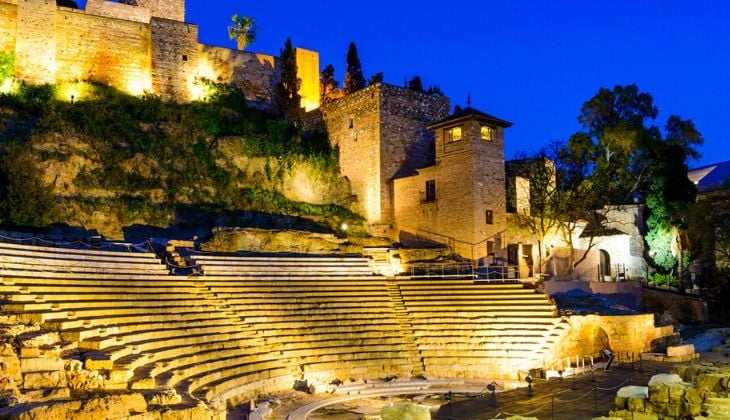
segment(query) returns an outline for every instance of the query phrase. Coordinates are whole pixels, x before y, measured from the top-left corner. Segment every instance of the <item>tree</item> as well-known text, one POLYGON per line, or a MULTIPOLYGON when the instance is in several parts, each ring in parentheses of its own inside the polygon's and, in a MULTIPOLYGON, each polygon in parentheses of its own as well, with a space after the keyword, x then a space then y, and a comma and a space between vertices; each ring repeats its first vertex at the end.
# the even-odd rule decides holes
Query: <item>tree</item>
POLYGON ((366 87, 366 80, 363 74, 361 64, 356 46, 354 42, 351 42, 348 49, 346 61, 347 65, 344 86, 345 93, 350 94, 366 87))
POLYGON ((556 184, 554 163, 550 158, 547 149, 543 148, 536 153, 529 155, 524 154, 507 165, 508 190, 514 191, 509 204, 514 212, 514 220, 516 225, 530 232, 537 242, 538 250, 538 257, 537 266, 542 269, 544 252, 545 237, 556 230, 559 222, 558 216, 555 212, 556 184), (529 179, 529 203, 524 201, 517 190, 518 186, 511 183, 518 178, 529 179))
POLYGON ((330 103, 336 99, 336 94, 339 90, 339 82, 335 78, 335 68, 330 64, 324 68, 320 75, 320 101, 323 106, 330 103))
POLYGON ((415 91, 425 93, 425 91, 421 78, 418 76, 414 76, 411 80, 407 82, 407 88, 415 91))
POLYGON ((228 28, 229 39, 236 41, 238 50, 243 51, 247 46, 255 41, 257 28, 254 17, 240 16, 238 14, 234 14, 231 19, 233 23, 228 28))
POLYGON ((380 83, 384 82, 384 74, 383 72, 380 72, 376 73, 370 78, 368 82, 368 86, 374 85, 380 83))
POLYGON ((276 97, 279 110, 287 119, 294 119, 299 116, 301 99, 299 92, 301 81, 298 77, 298 73, 296 59, 296 55, 290 38, 287 38, 284 48, 280 52, 279 64, 280 66, 280 81, 276 87, 276 97))
POLYGON ((441 97, 445 96, 444 92, 442 90, 439 85, 432 85, 427 89, 426 93, 430 95, 441 97))

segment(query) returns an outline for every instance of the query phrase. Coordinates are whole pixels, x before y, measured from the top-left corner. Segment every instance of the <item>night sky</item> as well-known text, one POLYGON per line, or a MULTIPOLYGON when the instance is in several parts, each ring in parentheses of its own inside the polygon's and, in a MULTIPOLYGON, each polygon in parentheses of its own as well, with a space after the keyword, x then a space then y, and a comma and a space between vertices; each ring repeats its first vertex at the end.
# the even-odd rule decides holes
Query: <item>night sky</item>
POLYGON ((199 24, 201 43, 234 47, 234 42, 228 40, 226 29, 233 13, 254 17, 259 25, 258 38, 247 50, 277 55, 287 36, 297 46, 320 51, 320 65, 334 64, 339 82, 344 80, 345 56, 350 40, 357 44, 366 78, 383 70, 386 82, 402 85, 405 79, 419 74, 426 85, 438 84, 454 104, 464 105, 470 92, 474 107, 515 123, 506 133, 506 153, 508 158, 518 151, 532 151, 557 139, 565 139, 579 128, 576 118, 582 104, 602 87, 634 83, 653 96, 660 111, 657 123, 663 125, 671 113, 693 120, 706 139, 701 160, 689 163, 692 167, 730 159, 730 12, 730 0, 683 1, 677 0, 481 0, 421 1, 383 0, 326 2, 322 1, 263 1, 187 0, 187 21, 199 24))

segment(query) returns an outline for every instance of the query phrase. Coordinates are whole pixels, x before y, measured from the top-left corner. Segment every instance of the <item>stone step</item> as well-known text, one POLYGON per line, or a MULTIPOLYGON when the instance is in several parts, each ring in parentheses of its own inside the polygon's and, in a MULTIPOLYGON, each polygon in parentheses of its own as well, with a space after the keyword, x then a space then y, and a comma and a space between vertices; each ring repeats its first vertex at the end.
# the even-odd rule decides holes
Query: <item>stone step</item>
POLYGON ((122 259, 127 258, 135 260, 138 259, 157 259, 156 253, 150 252, 131 252, 91 249, 83 249, 45 246, 21 244, 15 244, 4 242, 0 242, 0 254, 9 255, 29 255, 33 256, 36 253, 41 254, 55 254, 71 258, 73 256, 98 256, 110 258, 118 258, 122 259))
MULTIPOLYGON (((86 292, 94 292, 94 287, 101 288, 99 293, 119 293, 120 287, 138 288, 146 292, 151 287, 172 288, 176 286, 183 291, 198 288, 194 282, 168 275, 141 276, 131 279, 126 275, 111 276, 99 273, 98 278, 76 278, 72 276, 65 278, 39 278, 17 277, 5 277, 0 279, 0 290, 13 292, 12 286, 38 286, 42 288, 33 289, 39 293, 60 294, 66 292, 68 287, 87 288, 86 292)), ((84 289, 75 289, 83 292, 84 289)))
POLYGON ((175 301, 195 299, 199 299, 206 296, 205 292, 200 292, 194 288, 189 288, 189 293, 183 293, 171 292, 165 293, 128 293, 123 295, 104 293, 76 293, 72 294, 60 293, 51 293, 27 295, 9 295, 9 301, 13 304, 26 304, 35 303, 64 304, 71 303, 71 299, 80 306, 86 303, 101 302, 136 301, 157 301, 168 300, 175 301))
POLYGON ((63 279, 67 278, 72 279, 89 279, 93 280, 106 279, 125 279, 129 280, 134 279, 139 279, 144 280, 152 278, 156 276, 163 276, 163 274, 146 274, 142 273, 138 274, 124 274, 123 276, 113 273, 76 273, 54 272, 47 272, 24 270, 8 270, 0 267, 0 276, 34 278, 46 278, 63 279))
POLYGON ((99 262, 91 263, 85 262, 63 261, 48 259, 40 259, 16 261, 7 261, 7 258, 0 257, 0 267, 7 270, 30 271, 64 272, 81 273, 115 273, 123 274, 127 273, 132 274, 166 274, 168 270, 165 265, 157 264, 152 264, 99 262))
POLYGON ((93 317, 81 319, 67 320, 58 320, 44 323, 43 327, 51 331, 65 331, 69 330, 74 331, 87 328, 94 328, 124 324, 140 324, 167 322, 172 322, 191 321, 201 319, 226 318, 230 318, 230 315, 223 313, 219 310, 210 310, 205 311, 186 313, 169 313, 151 314, 147 312, 132 315, 120 316, 93 317))
POLYGON ((143 299, 126 299, 128 296, 121 296, 125 299, 103 301, 97 300, 65 301, 58 301, 38 303, 12 303, 0 305, 1 310, 10 313, 71 310, 77 312, 99 310, 105 311, 110 308, 118 307, 135 308, 143 308, 156 307, 160 305, 182 307, 192 307, 200 305, 202 299, 189 295, 184 298, 176 299, 167 299, 163 296, 157 295, 149 295, 143 299), (157 300, 152 298, 157 296, 157 300))
POLYGON ((177 328, 200 327, 222 325, 238 325, 242 328, 245 324, 234 323, 237 321, 220 315, 218 318, 206 319, 182 320, 169 320, 164 322, 142 323, 120 324, 102 327, 86 328, 82 328, 71 330, 67 330, 60 333, 62 339, 68 342, 76 342, 90 339, 98 337, 108 337, 114 335, 131 333, 136 331, 159 330, 166 328, 177 328))
POLYGON ((217 334, 236 333, 241 331, 236 325, 209 325, 207 326, 193 326, 155 330, 137 331, 87 339, 79 342, 78 347, 82 350, 103 350, 115 346, 147 341, 162 340, 175 337, 198 336, 204 334, 208 334, 212 335, 217 334))
POLYGON ((357 284, 385 287, 385 283, 382 278, 370 275, 356 275, 352 276, 334 275, 327 276, 316 273, 310 275, 285 277, 274 275, 268 276, 264 275, 248 276, 243 275, 233 276, 201 276, 193 278, 196 283, 208 286, 249 287, 276 287, 284 285, 299 286, 315 286, 319 285, 324 286, 336 284, 348 285, 357 284))
POLYGON ((229 260, 225 261, 215 260, 210 260, 195 258, 197 262, 205 267, 229 267, 233 268, 244 267, 257 267, 261 268, 278 267, 303 267, 312 268, 327 267, 347 269, 348 267, 363 268, 369 268, 368 260, 362 259, 356 259, 344 261, 323 261, 315 259, 289 260, 284 259, 266 260, 229 260))
POLYGON ((269 263, 286 262, 305 262, 309 261, 330 262, 340 263, 341 262, 354 262, 363 261, 367 262, 367 260, 361 256, 317 256, 313 255, 299 256, 283 255, 261 256, 222 255, 206 254, 200 254, 196 253, 191 255, 192 259, 203 261, 241 262, 249 261, 252 262, 256 261, 269 263))

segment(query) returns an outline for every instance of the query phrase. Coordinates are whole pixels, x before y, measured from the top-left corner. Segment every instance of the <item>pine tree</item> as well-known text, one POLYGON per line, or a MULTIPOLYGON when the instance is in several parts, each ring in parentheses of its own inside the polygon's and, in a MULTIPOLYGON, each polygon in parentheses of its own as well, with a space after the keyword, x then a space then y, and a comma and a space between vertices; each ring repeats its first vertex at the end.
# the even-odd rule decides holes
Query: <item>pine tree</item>
POLYGON ((377 73, 376 73, 370 78, 368 82, 368 86, 373 85, 384 82, 384 74, 383 72, 379 72, 377 73))
POLYGON ((295 51, 290 38, 285 41, 285 47, 281 50, 279 60, 281 81, 277 84, 276 95, 277 104, 280 112, 288 119, 294 119, 300 114, 300 97, 299 92, 301 81, 297 76, 297 67, 295 51))
POLYGON ((421 79, 420 76, 414 76, 407 84, 407 88, 418 92, 425 92, 423 84, 421 79))
POLYGON ((366 86, 366 81, 362 71, 361 63, 360 61, 355 43, 351 41, 347 54, 347 65, 344 86, 345 93, 348 94, 355 92, 362 89, 366 86))
POLYGON ((338 81, 335 78, 335 70, 332 64, 326 66, 320 75, 320 101, 323 106, 331 102, 335 99, 335 92, 339 89, 338 85, 339 85, 338 81))

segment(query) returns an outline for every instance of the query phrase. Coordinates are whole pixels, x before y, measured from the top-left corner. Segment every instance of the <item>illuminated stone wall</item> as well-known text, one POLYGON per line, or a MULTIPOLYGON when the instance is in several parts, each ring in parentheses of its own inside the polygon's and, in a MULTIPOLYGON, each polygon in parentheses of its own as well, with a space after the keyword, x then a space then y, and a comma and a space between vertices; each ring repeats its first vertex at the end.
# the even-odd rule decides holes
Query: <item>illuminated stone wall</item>
POLYGON ((195 76, 213 80, 224 80, 236 86, 240 86, 244 91, 247 99, 252 105, 267 108, 274 102, 274 95, 273 88, 279 79, 276 69, 276 60, 274 56, 199 44, 198 49, 198 62, 195 72, 195 76))
POLYGON ((320 82, 319 77, 320 73, 319 60, 319 55, 316 51, 312 51, 300 48, 295 48, 295 54, 298 77, 301 81, 299 92, 301 99, 301 105, 306 111, 310 111, 319 108, 320 104, 320 82))
POLYGON ((150 69, 151 61, 150 50, 151 46, 148 25, 136 22, 89 15, 77 10, 63 9, 56 13, 57 44, 55 57, 56 65, 55 82, 82 80, 96 82, 116 87, 129 93, 138 94, 151 89, 150 69))
POLYGON ((169 20, 153 18, 150 24, 152 44, 152 82, 153 90, 164 98, 170 100, 174 99, 188 101, 195 99, 191 87, 195 82, 195 67, 198 60, 198 29, 195 25, 169 20))
MULTIPOLYGON (((149 90, 168 100, 187 101, 199 99, 205 90, 199 80, 203 78, 216 82, 232 84, 243 89, 247 98, 254 106, 270 109, 274 107, 274 90, 279 78, 276 58, 270 55, 245 52, 198 44, 198 26, 184 22, 185 12, 185 0, 140 0, 137 7, 104 0, 88 0, 86 11, 56 6, 55 0, 24 0, 18 4, 17 0, 0 0, 0 51, 16 54, 16 78, 33 83, 58 83, 82 81, 91 81, 109 85, 125 92, 137 95, 149 90)), ((302 105, 310 109, 319 105, 319 60, 317 51, 296 49, 300 70, 302 105)))
POLYGON ((340 168, 343 176, 348 177, 358 201, 356 210, 363 214, 371 225, 378 225, 377 234, 389 234, 394 215, 392 181, 398 174, 429 163, 433 158, 433 137, 425 127, 430 123, 448 116, 449 99, 434 97, 387 84, 378 84, 354 93, 323 107, 320 114, 331 142, 340 149, 340 168))
POLYGON ((179 21, 185 21, 185 0, 137 0, 138 6, 122 4, 105 0, 87 0, 86 11, 91 14, 127 20, 131 20, 145 23, 149 23, 151 17, 155 17, 179 21))
POLYGON ((57 7, 54 0, 27 0, 21 2, 17 9, 17 27, 15 49, 15 68, 17 77, 34 83, 54 83, 56 70, 55 56, 56 44, 56 22, 54 18, 54 14, 57 7))
POLYGON ((14 52, 16 41, 17 6, 12 3, 6 3, 0 2, 0 51, 14 52))
POLYGON ((664 347, 676 337, 672 326, 654 327, 654 314, 650 314, 626 315, 575 315, 568 317, 569 330, 561 346, 556 353, 556 357, 587 356, 599 353, 605 348, 609 348, 616 353, 628 353, 636 355, 642 352, 647 352, 664 347))

